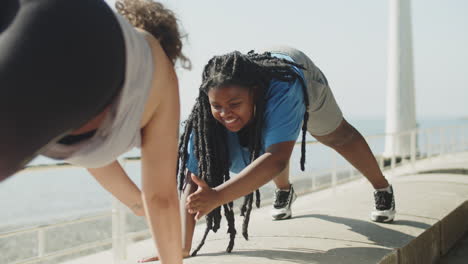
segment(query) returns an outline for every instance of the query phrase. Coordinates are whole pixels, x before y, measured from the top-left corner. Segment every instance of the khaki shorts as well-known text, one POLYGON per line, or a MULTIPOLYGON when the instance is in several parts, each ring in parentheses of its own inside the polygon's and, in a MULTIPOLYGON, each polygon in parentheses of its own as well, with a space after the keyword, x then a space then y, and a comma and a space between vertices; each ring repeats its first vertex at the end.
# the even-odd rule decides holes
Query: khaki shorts
POLYGON ((334 131, 339 126, 343 119, 343 115, 335 99, 325 76, 318 67, 314 65, 310 58, 302 52, 294 48, 286 46, 278 46, 261 50, 260 52, 269 51, 267 52, 282 54, 289 56, 297 63, 302 65, 307 69, 303 71, 308 92, 309 104, 309 110, 308 130, 311 135, 322 136, 329 134, 334 131))

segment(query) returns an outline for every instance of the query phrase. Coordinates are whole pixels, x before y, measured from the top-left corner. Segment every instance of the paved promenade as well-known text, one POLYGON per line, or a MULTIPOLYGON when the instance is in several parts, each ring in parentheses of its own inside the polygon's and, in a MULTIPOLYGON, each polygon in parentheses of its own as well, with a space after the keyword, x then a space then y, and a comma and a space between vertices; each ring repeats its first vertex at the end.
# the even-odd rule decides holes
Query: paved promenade
MULTIPOLYGON (((441 255, 445 255, 468 229, 468 175, 441 173, 430 173, 390 177, 396 194, 397 218, 392 224, 381 224, 370 222, 369 216, 373 203, 372 187, 363 179, 344 184, 334 188, 300 196, 293 206, 293 219, 278 221, 270 221, 269 206, 253 210, 250 223, 250 241, 245 241, 241 235, 241 218, 237 219, 236 226, 239 234, 233 251, 230 255, 224 251, 228 243, 228 237, 226 233, 226 221, 222 221, 222 228, 216 234, 210 233, 205 245, 200 251, 197 257, 186 259, 183 263, 190 264, 231 263, 256 264, 271 263, 280 264, 291 263, 300 264, 323 263, 433 263, 439 260, 441 255)), ((144 240, 129 246, 127 263, 134 263, 142 257, 151 256, 154 248, 151 240, 144 240)), ((67 264, 112 263, 112 252, 108 251, 67 262, 67 264)), ((197 226, 194 243, 195 247, 203 234, 204 224, 197 226)), ((463 160, 453 160, 452 168, 468 168, 468 163, 463 160)))

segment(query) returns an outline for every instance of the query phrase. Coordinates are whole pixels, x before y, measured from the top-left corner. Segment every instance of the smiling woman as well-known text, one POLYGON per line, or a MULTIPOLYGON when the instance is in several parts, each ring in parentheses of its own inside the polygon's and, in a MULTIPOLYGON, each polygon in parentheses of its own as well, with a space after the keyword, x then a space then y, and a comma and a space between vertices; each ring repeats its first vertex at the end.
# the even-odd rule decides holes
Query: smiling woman
MULTIPOLYGON (((307 128, 308 114, 305 110, 308 105, 307 93, 303 78, 302 67, 286 56, 266 54, 232 52, 228 54, 212 58, 205 67, 199 96, 186 125, 180 146, 181 167, 178 187, 187 191, 192 188, 185 188, 194 184, 185 173, 185 169, 205 180, 210 187, 215 187, 229 180, 229 170, 238 173, 263 154, 267 148, 281 142, 289 142, 284 147, 291 150, 302 127, 304 138, 307 128)), ((231 239, 227 251, 232 250, 236 233, 231 200, 222 205, 228 222, 231 239)), ((242 208, 242 214, 245 215, 243 230, 244 237, 248 238, 247 228, 254 198, 253 193, 247 195, 242 208)), ((217 231, 221 217, 221 208, 219 207, 208 213, 206 235, 209 230, 217 231)), ((191 235, 186 234, 185 249, 191 249, 191 235)), ((192 230, 193 223, 186 219, 187 230, 192 230)), ((282 171, 287 163, 281 161, 278 165, 282 171)), ((257 190, 256 202, 257 207, 261 201, 257 190)), ((200 246, 191 254, 195 255, 204 242, 202 241, 200 246)))
POLYGON ((395 214, 392 188, 382 174, 373 155, 361 134, 344 119, 342 113, 335 100, 324 74, 303 52, 290 47, 276 47, 261 53, 250 52, 245 54, 236 51, 223 55, 213 57, 204 68, 199 94, 194 107, 187 121, 179 146, 180 164, 179 187, 183 193, 181 204, 185 206, 184 215, 185 233, 183 255, 188 255, 191 248, 195 221, 206 215, 207 225, 203 239, 191 255, 196 255, 203 245, 210 230, 216 231, 220 228, 221 210, 223 210, 227 221, 230 239, 227 249, 228 253, 233 249, 236 230, 234 225, 233 200, 245 196, 241 210, 244 220, 242 231, 243 236, 248 240, 248 227, 255 194, 255 203, 258 207, 260 203, 258 188, 270 181, 274 181, 276 188, 271 216, 274 221, 293 217, 291 207, 297 196, 289 180, 289 160, 298 136, 302 132, 301 167, 304 171, 305 157, 305 137, 307 131, 319 141, 337 151, 366 176, 375 189, 376 205, 371 217, 372 221, 391 222, 395 214), (230 178, 230 172, 237 173, 236 177, 230 178), (186 216, 194 213, 194 217, 186 216))
POLYGON ((237 132, 249 124, 253 117, 255 111, 254 98, 255 89, 248 89, 248 88, 236 85, 230 85, 226 86, 222 86, 211 89, 208 92, 208 96, 211 108, 211 112, 214 118, 232 132, 237 132))

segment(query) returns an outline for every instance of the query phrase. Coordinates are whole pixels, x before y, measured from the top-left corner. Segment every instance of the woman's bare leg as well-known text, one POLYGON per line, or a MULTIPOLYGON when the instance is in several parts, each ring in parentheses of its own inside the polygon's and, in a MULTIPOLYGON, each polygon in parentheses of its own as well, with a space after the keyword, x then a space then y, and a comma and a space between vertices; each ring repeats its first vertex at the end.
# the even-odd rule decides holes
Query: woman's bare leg
POLYGON ((336 130, 329 134, 324 136, 314 136, 318 141, 332 148, 340 154, 357 169, 368 179, 375 189, 381 189, 389 186, 388 182, 383 175, 373 154, 370 148, 362 135, 351 125, 344 119, 343 120, 336 130))
POLYGON ((277 188, 280 189, 284 190, 289 189, 290 185, 291 185, 289 179, 289 162, 288 164, 284 170, 277 176, 273 179, 274 182, 277 188))

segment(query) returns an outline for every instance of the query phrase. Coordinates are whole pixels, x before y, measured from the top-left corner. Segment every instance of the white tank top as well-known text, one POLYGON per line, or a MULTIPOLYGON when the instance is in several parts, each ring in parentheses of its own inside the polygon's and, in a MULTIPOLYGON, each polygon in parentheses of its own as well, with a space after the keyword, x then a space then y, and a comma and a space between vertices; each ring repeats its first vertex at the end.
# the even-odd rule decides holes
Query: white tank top
POLYGON ((72 164, 88 168, 95 168, 104 166, 109 164, 116 160, 120 155, 135 147, 141 147, 141 130, 140 125, 146 102, 152 86, 152 79, 154 70, 153 59, 150 47, 144 36, 135 30, 131 24, 124 18, 118 14, 115 14, 122 30, 126 49, 126 63, 125 78, 122 90, 110 107, 110 110, 97 130, 94 136, 86 140, 70 145, 55 143, 49 144, 41 154, 51 158, 64 160, 72 164))

